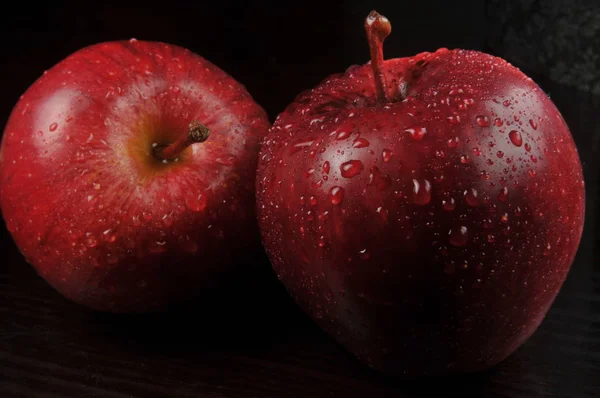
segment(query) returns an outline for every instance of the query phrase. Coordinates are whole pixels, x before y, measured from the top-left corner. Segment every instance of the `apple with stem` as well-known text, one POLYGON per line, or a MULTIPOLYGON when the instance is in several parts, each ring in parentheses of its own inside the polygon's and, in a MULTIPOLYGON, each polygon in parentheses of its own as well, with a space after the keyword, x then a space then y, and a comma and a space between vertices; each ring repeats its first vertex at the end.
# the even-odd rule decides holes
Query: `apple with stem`
POLYGON ((97 310, 117 312, 141 312, 157 310, 194 296, 242 263, 250 251, 260 247, 255 216, 254 184, 259 144, 270 125, 266 114, 242 85, 212 63, 188 50, 172 44, 132 40, 93 44, 70 55, 49 70, 27 89, 14 107, 4 131, 0 156, 0 202, 7 227, 21 252, 43 278, 68 299, 97 310))
POLYGON ((300 306, 325 330, 369 366, 385 372, 413 376, 476 371, 491 367, 515 351, 540 325, 570 269, 580 241, 584 216, 584 187, 581 164, 569 130, 555 105, 531 79, 502 59, 476 51, 443 48, 409 57, 384 60, 382 46, 391 29, 390 21, 373 10, 366 19, 365 26, 372 62, 329 77, 316 87, 300 94, 277 118, 262 145, 257 176, 257 209, 263 242, 276 274, 300 306))

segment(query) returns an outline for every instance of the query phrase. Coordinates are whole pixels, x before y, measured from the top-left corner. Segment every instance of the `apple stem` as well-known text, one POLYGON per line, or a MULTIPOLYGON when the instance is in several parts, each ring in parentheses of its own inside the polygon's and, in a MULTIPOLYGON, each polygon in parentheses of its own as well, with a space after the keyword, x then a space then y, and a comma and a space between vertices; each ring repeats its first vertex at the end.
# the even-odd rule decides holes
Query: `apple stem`
POLYGON ((374 81, 376 89, 377 97, 380 102, 390 102, 386 78, 383 69, 384 58, 383 51, 383 43, 385 39, 391 32, 391 24, 386 17, 373 10, 369 14, 366 19, 364 25, 370 50, 371 63, 373 70, 374 81))
POLYGON ((208 127, 195 120, 194 120, 189 124, 189 128, 186 134, 182 135, 174 142, 168 145, 164 146, 153 145, 153 150, 154 154, 159 160, 166 161, 177 159, 183 150, 192 144, 206 141, 209 137, 210 131, 208 127))

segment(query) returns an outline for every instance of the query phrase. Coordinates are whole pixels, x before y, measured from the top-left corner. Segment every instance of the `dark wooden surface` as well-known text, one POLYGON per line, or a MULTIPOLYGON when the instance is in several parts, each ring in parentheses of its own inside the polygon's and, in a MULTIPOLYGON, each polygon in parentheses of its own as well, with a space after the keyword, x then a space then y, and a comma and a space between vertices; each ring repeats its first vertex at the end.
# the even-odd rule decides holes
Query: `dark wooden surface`
MULTIPOLYGON (((38 398, 97 397, 105 398, 146 397, 442 397, 458 394, 462 397, 600 397, 600 114, 600 98, 546 81, 542 70, 532 74, 558 106, 572 130, 582 158, 587 189, 586 223, 580 249, 565 285, 540 328, 516 353, 490 371, 460 377, 408 380, 386 377, 367 369, 318 328, 297 308, 273 275, 265 259, 256 259, 260 271, 228 288, 208 293, 203 299, 161 315, 121 316, 91 312, 65 300, 47 285, 20 256, 3 224, 0 229, 0 397, 38 398)), ((196 26, 190 24, 199 11, 181 6, 151 11, 146 7, 114 10, 104 3, 96 5, 93 12, 53 3, 40 11, 27 4, 19 5, 18 14, 3 21, 4 43, 0 73, 4 80, 0 104, 0 120, 4 123, 18 96, 43 70, 82 45, 100 40, 133 37, 165 40, 184 45, 214 60, 243 82, 273 117, 302 88, 309 88, 328 73, 343 70, 348 63, 363 62, 361 37, 364 8, 359 1, 347 7, 335 1, 323 11, 322 18, 338 13, 340 24, 306 24, 310 15, 304 4, 294 9, 244 6, 243 10, 223 6, 231 13, 226 31, 257 44, 254 48, 240 38, 221 37, 202 41, 196 26), (251 21, 268 22, 274 14, 282 15, 286 22, 277 25, 277 35, 271 35, 268 25, 257 25, 251 21), (344 45, 316 48, 323 35, 344 45), (359 23, 354 30, 346 25, 359 23)), ((464 15, 465 9, 443 13, 433 25, 446 36, 415 41, 420 21, 410 17, 394 24, 394 34, 401 37, 387 47, 395 57, 444 44, 475 48, 483 46, 475 31, 485 24, 472 17, 473 24, 457 24, 455 19, 442 16, 464 15)), ((212 10, 212 21, 203 19, 205 29, 217 30, 224 14, 212 10)), ((405 15, 398 5, 389 5, 387 15, 397 21, 405 15)), ((382 13, 390 2, 374 2, 382 13)))

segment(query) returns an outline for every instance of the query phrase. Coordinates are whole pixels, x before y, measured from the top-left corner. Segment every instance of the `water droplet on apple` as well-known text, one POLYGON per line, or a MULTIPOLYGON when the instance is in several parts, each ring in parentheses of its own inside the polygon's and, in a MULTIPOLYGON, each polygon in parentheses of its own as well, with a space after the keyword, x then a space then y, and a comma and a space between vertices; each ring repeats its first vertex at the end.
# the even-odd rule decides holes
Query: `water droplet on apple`
POLYGON ((53 132, 57 130, 58 125, 59 124, 55 122, 51 124, 50 123, 49 130, 49 131, 53 132))
POLYGON ((551 248, 551 246, 549 242, 544 248, 543 253, 544 256, 548 256, 550 254, 551 248))
POLYGON ((364 148, 369 146, 370 144, 370 143, 367 139, 359 137, 353 143, 352 147, 355 148, 364 148))
POLYGON ((325 117, 315 117, 317 118, 313 118, 309 123, 310 126, 311 124, 311 126, 315 124, 323 122, 324 118, 325 117))
POLYGON ((537 163, 537 158, 536 156, 532 154, 530 157, 530 158, 533 163, 537 163))
POLYGON ((309 200, 311 205, 314 206, 316 206, 318 203, 318 201, 316 197, 315 196, 311 196, 309 200))
POLYGON ((488 236, 488 243, 494 243, 496 241, 496 237, 494 235, 490 234, 488 236))
POLYGON ((360 259, 361 258, 363 260, 368 260, 370 258, 370 254, 366 248, 359 250, 360 259))
POLYGON ((486 127, 490 126, 490 121, 488 117, 487 116, 479 115, 476 118, 476 123, 481 127, 486 127))
POLYGON ((480 156, 481 153, 479 149, 477 147, 473 149, 473 154, 476 156, 480 156))
POLYGON ((330 195, 331 201, 333 205, 339 205, 342 201, 344 197, 344 190, 342 187, 337 186, 333 187, 332 187, 330 191, 330 195))
POLYGON ((388 149, 384 149, 382 152, 382 159, 384 163, 388 163, 390 161, 393 154, 393 152, 392 151, 388 149))
POLYGON ((504 156, 504 152, 502 151, 498 151, 496 154, 498 158, 502 158, 504 156))
POLYGON ((134 225, 137 226, 141 225, 141 221, 139 215, 132 215, 132 217, 131 218, 134 225))
POLYGON ((466 226, 460 226, 460 227, 453 229, 449 231, 449 242, 454 246, 461 247, 459 246, 464 246, 468 241, 468 230, 466 226))
POLYGON ((323 171, 325 174, 329 174, 330 169, 330 165, 329 161, 325 161, 323 165, 323 171))
POLYGON ((458 147, 459 141, 460 141, 458 137, 454 137, 456 138, 450 139, 447 142, 448 147, 450 148, 454 148, 458 147))
POLYGON ((308 170, 307 170, 304 176, 306 178, 310 178, 314 172, 315 170, 316 169, 312 168, 308 170))
POLYGON ((343 131, 339 131, 336 136, 336 140, 342 140, 347 138, 350 136, 351 132, 347 130, 341 130, 343 131))
POLYGON ((163 223, 166 227, 169 227, 173 225, 174 220, 172 216, 172 214, 165 213, 162 217, 161 219, 163 223))
POLYGON ((361 172, 363 168, 363 163, 359 160, 351 160, 349 161, 344 163, 340 165, 341 175, 342 177, 347 178, 351 178, 357 175, 361 172))
POLYGON ((205 195, 201 194, 195 195, 197 194, 193 194, 185 197, 185 205, 190 211, 197 212, 203 211, 206 207, 207 203, 207 199, 205 195))
MULTIPOLYGON (((320 179, 316 181, 313 181, 311 184, 311 186, 314 188, 320 188, 322 185, 324 180, 320 179)), ((323 177, 325 178, 328 176, 323 177)))
POLYGON ((103 236, 104 240, 110 243, 114 243, 116 240, 116 234, 111 230, 113 229, 108 229, 104 231, 103 232, 103 236))
POLYGON ((536 175, 536 171, 532 169, 531 168, 528 172, 529 176, 532 178, 534 178, 536 175))
POLYGON ((311 146, 312 145, 314 141, 312 140, 308 141, 305 141, 297 143, 291 146, 290 153, 291 155, 295 154, 304 149, 311 146))
POLYGON ((452 125, 456 125, 460 123, 460 116, 456 115, 452 115, 454 116, 449 116, 447 117, 447 121, 452 125))
POLYGON ((414 140, 419 141, 423 139, 423 138, 427 133, 427 131, 425 127, 418 127, 414 128, 410 128, 403 131, 409 134, 414 140))
POLYGON ((389 211, 386 209, 382 207, 378 207, 376 210, 376 213, 378 213, 380 217, 384 222, 388 221, 389 215, 389 211))
POLYGON ((218 157, 214 160, 218 163, 223 165, 228 166, 234 165, 237 159, 235 156, 231 155, 227 155, 227 156, 222 157, 218 157))
POLYGON ((167 248, 166 245, 166 241, 152 241, 149 246, 149 251, 153 253, 159 253, 166 252, 167 248))
POLYGON ((425 205, 429 203, 431 199, 431 186, 430 182, 426 179, 421 180, 413 179, 413 203, 420 205, 425 205))
POLYGON ((525 146, 524 145, 526 151, 528 152, 532 149, 531 148, 530 144, 526 143, 525 146))
POLYGON ((96 247, 98 243, 96 238, 93 236, 91 232, 87 232, 89 233, 86 233, 86 242, 88 247, 92 248, 96 247))
POLYGON ((506 202, 508 199, 508 189, 505 185, 499 192, 497 196, 498 200, 499 200, 502 202, 506 202))
POLYGON ((538 125, 537 124, 532 118, 531 120, 530 118, 529 123, 534 130, 537 130, 538 125))
POLYGON ((515 130, 511 130, 509 133, 509 137, 512 143, 516 146, 520 147, 522 144, 522 138, 521 134, 517 131, 515 130))
POLYGON ((522 211, 520 207, 518 207, 516 208, 514 213, 516 217, 520 217, 522 215, 522 211))
POLYGON ((369 180, 368 185, 376 187, 378 190, 383 191, 387 189, 391 184, 391 177, 388 175, 383 175, 380 171, 378 167, 374 166, 370 170, 369 180))
POLYGON ((455 201, 453 198, 449 198, 449 199, 442 200, 442 208, 447 211, 452 211, 455 209, 456 205, 455 206, 455 201))
POLYGON ((469 156, 467 155, 461 155, 460 160, 460 162, 463 164, 467 164, 471 162, 471 160, 469 156))
POLYGON ((503 123, 502 119, 498 118, 495 118, 494 121, 494 125, 498 127, 502 126, 503 124, 503 123))
POLYGON ((318 244, 319 247, 323 248, 325 245, 325 241, 323 236, 322 235, 319 239, 318 244))
POLYGON ((478 191, 474 188, 470 188, 472 189, 465 190, 464 193, 465 199, 468 205, 474 207, 479 205, 480 201, 480 199, 478 195, 478 191))
POLYGON ((504 106, 507 107, 511 105, 511 102, 508 100, 504 100, 503 103, 504 106))
POLYGON ((500 220, 503 223, 508 223, 508 215, 509 214, 505 213, 501 215, 500 220))

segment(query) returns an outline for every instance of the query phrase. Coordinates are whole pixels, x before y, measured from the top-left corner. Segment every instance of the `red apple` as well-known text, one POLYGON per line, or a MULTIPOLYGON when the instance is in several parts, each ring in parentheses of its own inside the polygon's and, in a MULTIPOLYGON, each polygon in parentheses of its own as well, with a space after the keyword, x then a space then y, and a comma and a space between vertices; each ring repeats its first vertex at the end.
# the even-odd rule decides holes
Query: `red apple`
POLYGON ((382 42, 392 29, 386 18, 373 11, 364 22, 371 50, 371 63, 350 68, 302 94, 278 116, 261 149, 257 179, 257 207, 263 242, 277 275, 301 307, 323 328, 368 365, 385 372, 415 376, 419 375, 477 371, 494 365, 515 351, 537 328, 550 307, 569 270, 580 241, 584 216, 584 187, 579 157, 568 128, 554 104, 531 79, 502 59, 476 51, 442 49, 405 58, 383 60, 382 42))
POLYGON ((75 52, 43 74, 24 94, 13 109, 3 135, 0 157, 0 202, 7 227, 25 258, 49 283, 67 298, 94 309, 118 312, 138 312, 154 310, 190 297, 213 283, 216 277, 230 270, 259 242, 255 216, 254 185, 259 143, 270 125, 264 110, 255 103, 244 87, 215 65, 186 49, 163 43, 132 40, 94 44, 75 52))

